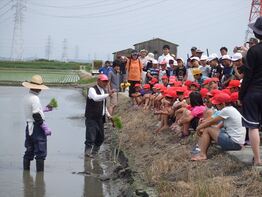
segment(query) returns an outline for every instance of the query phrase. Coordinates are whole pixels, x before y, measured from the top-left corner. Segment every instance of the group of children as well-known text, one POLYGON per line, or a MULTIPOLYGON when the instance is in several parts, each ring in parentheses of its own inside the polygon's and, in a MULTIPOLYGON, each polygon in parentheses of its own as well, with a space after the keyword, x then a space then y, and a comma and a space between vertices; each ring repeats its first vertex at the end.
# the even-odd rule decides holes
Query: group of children
POLYGON ((241 123, 241 116, 239 111, 241 106, 238 100, 238 93, 240 86, 240 80, 234 79, 228 81, 227 85, 222 88, 222 84, 220 79, 216 77, 205 78, 201 78, 202 71, 198 68, 192 70, 193 72, 194 81, 186 80, 187 81, 180 80, 174 75, 170 76, 164 75, 160 78, 152 77, 147 83, 143 85, 139 83, 135 84, 135 92, 130 95, 136 109, 141 109, 145 111, 152 111, 158 118, 160 122, 158 127, 155 131, 156 135, 167 130, 171 130, 179 134, 181 138, 185 138, 191 134, 191 132, 197 132, 199 136, 199 141, 196 146, 198 151, 194 150, 192 160, 200 160, 207 159, 206 152, 211 139, 215 140, 224 150, 240 150, 245 142, 246 130, 241 123), (229 129, 225 123, 230 122, 230 127, 229 129), (204 130, 211 131, 209 132, 204 132, 204 130))

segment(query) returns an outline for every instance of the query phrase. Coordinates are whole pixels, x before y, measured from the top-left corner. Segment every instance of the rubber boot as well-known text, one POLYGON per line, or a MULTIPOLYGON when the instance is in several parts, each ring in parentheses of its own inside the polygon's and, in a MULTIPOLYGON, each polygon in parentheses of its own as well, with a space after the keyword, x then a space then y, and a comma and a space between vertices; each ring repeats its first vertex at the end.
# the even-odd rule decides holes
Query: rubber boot
POLYGON ((40 159, 39 159, 37 160, 36 161, 36 171, 39 172, 44 171, 44 160, 40 159))
POLYGON ((26 170, 30 170, 30 160, 24 158, 23 161, 23 169, 26 170))

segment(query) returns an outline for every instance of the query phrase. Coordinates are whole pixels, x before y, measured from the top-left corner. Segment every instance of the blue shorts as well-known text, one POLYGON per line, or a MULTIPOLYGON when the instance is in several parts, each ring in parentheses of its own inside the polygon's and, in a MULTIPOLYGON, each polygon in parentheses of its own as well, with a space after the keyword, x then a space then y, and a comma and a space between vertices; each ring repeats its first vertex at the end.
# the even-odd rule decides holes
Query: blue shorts
POLYGON ((220 131, 217 141, 218 145, 220 145, 222 149, 222 150, 226 151, 231 150, 240 150, 242 148, 241 145, 233 141, 230 136, 226 133, 224 128, 223 127, 220 131))

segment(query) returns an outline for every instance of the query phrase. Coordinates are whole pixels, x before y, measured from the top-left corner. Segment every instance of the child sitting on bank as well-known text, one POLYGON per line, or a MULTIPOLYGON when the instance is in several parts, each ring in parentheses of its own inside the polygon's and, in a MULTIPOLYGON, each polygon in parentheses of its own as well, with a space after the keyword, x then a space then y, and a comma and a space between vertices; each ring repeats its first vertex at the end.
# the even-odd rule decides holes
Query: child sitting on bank
POLYGON ((141 84, 138 83, 134 85, 135 91, 135 92, 131 94, 131 96, 133 100, 134 106, 136 106, 136 108, 142 104, 143 102, 141 91, 142 90, 141 88, 141 84))
POLYGON ((182 138, 185 137, 189 136, 190 134, 189 130, 190 126, 195 130, 196 129, 198 125, 199 119, 203 117, 203 114, 206 108, 204 105, 201 95, 200 96, 199 92, 191 92, 189 96, 190 104, 190 106, 185 109, 181 117, 178 121, 178 125, 182 126, 182 138))
POLYGON ((161 110, 156 111, 154 114, 156 115, 160 115, 160 119, 161 123, 159 128, 154 132, 159 133, 167 129, 169 129, 169 123, 168 125, 169 120, 173 114, 174 112, 172 108, 173 103, 176 97, 176 92, 175 92, 171 90, 167 90, 164 94, 164 98, 162 99, 162 103, 161 110))
POLYGON ((152 94, 152 90, 151 92, 150 85, 148 84, 144 84, 142 92, 143 99, 143 103, 144 105, 143 110, 145 110, 149 109, 150 105, 150 97, 152 94))

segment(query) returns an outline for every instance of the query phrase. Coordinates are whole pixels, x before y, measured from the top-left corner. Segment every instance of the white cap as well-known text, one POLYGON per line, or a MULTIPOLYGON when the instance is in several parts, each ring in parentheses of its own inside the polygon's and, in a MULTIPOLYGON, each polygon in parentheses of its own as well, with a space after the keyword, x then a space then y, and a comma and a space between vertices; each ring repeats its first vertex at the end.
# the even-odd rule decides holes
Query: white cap
POLYGON ((218 58, 218 55, 216 53, 213 53, 208 57, 208 61, 211 61, 218 58))
POLYGON ((231 60, 231 57, 228 55, 223 55, 221 59, 224 60, 231 60))
POLYGON ((147 54, 147 58, 150 59, 154 59, 154 54, 150 52, 150 53, 147 54))
POLYGON ((174 66, 178 66, 178 64, 176 60, 174 60, 173 64, 174 66))
POLYGON ((152 64, 158 64, 158 61, 155 59, 153 59, 152 62, 152 64))
POLYGON ((190 58, 191 61, 194 60, 200 61, 199 57, 194 56, 190 58))
POLYGON ((184 62, 183 58, 181 57, 177 57, 176 60, 182 60, 180 61, 184 62))
POLYGON ((232 56, 231 60, 233 61, 237 61, 241 59, 242 59, 242 54, 240 53, 236 53, 232 56))
POLYGON ((202 53, 200 60, 200 61, 203 60, 207 60, 208 59, 207 55, 203 54, 202 53))

